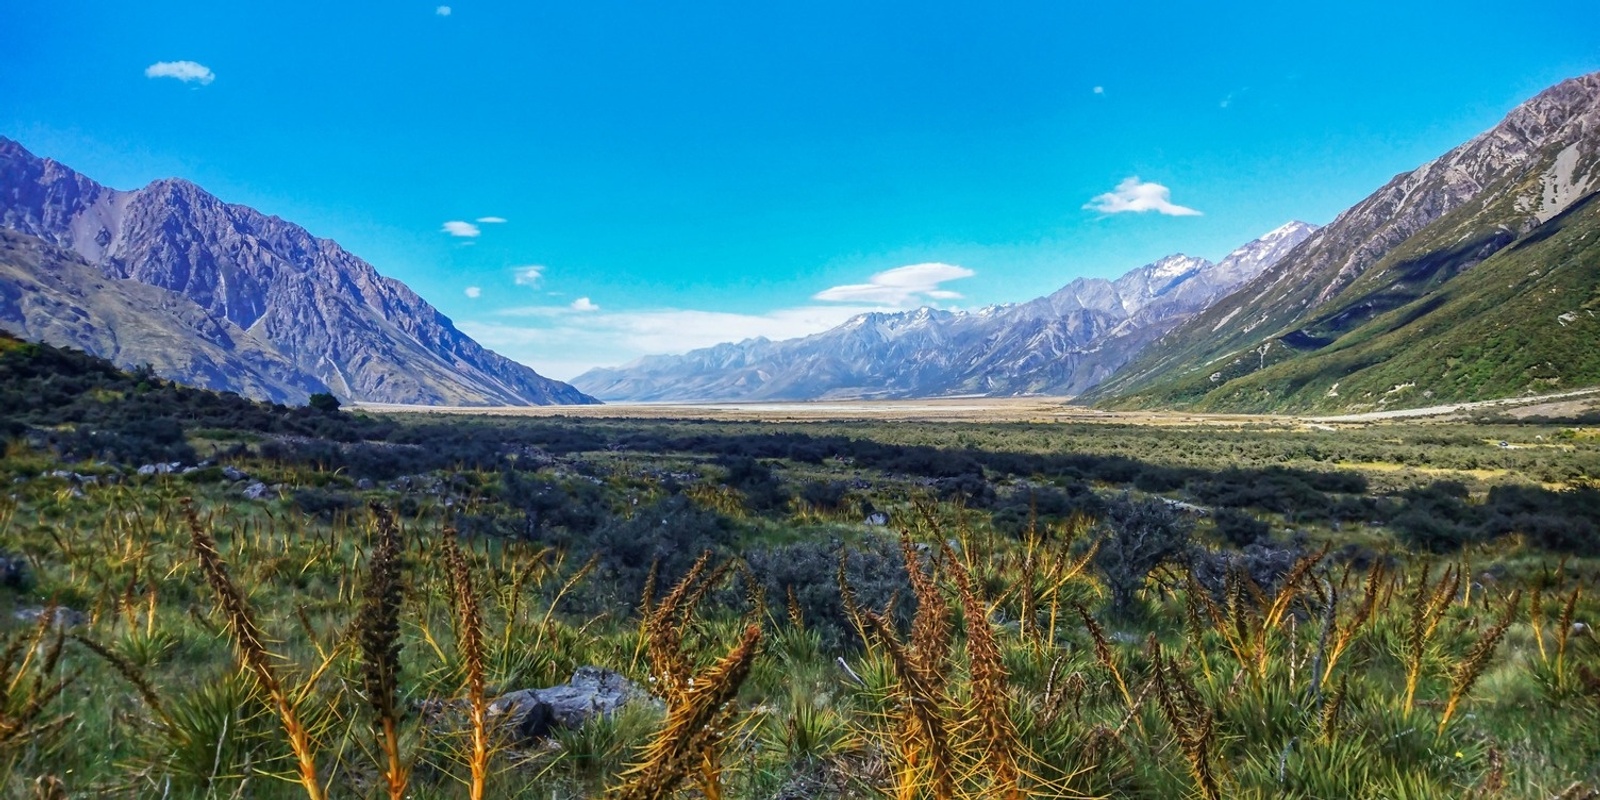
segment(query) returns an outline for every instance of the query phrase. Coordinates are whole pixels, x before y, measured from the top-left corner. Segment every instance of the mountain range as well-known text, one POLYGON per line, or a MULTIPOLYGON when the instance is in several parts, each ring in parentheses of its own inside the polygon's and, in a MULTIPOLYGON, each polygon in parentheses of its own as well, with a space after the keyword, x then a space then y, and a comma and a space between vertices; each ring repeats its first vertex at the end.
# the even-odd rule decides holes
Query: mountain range
POLYGON ((1359 412, 1548 393, 1600 383, 1600 103, 1600 72, 1564 81, 1516 107, 1495 127, 1414 170, 1399 175, 1320 229, 1292 223, 1213 265, 1174 255, 1112 281, 1077 280, 1050 297, 968 313, 931 310, 865 315, 817 336, 781 342, 753 340, 590 371, 572 382, 599 397, 623 400, 766 400, 1036 393, 1063 394, 1108 408, 1174 408, 1246 412, 1359 412))
POLYGON ((919 397, 965 395, 1077 394, 1111 375, 1150 342, 1275 263, 1317 229, 1305 223, 1293 221, 1241 247, 1217 263, 1176 253, 1114 279, 1078 278, 1047 297, 968 312, 921 308, 910 312, 862 314, 833 329, 807 337, 776 342, 759 338, 668 356, 650 356, 620 368, 591 370, 572 380, 575 386, 602 399, 621 401, 747 401, 919 397))
POLYGON ((1600 72, 1564 81, 1516 107, 1497 125, 1417 169, 1402 173, 1321 228, 1292 221, 1213 263, 1177 253, 1111 280, 1080 278, 1044 298, 968 311, 930 309, 864 314, 821 334, 783 341, 754 339, 589 371, 565 385, 480 347, 416 294, 338 246, 291 223, 218 199, 186 180, 160 180, 134 191, 115 191, 0 136, 0 329, 101 355, 123 366, 153 365, 159 374, 191 384, 291 403, 321 391, 356 401, 439 405, 500 405, 632 401, 743 401, 1041 394, 1068 395, 1105 407, 1267 412, 1358 412, 1548 393, 1600 383, 1600 72))
POLYGON ((186 180, 159 180, 133 192, 109 189, 55 161, 34 156, 16 142, 0 136, 0 326, 27 338, 78 348, 126 367, 149 364, 162 376, 201 387, 232 391, 262 399, 299 403, 318 391, 361 402, 443 405, 584 404, 597 400, 482 347, 402 283, 384 276, 331 240, 315 237, 297 225, 241 205, 227 204, 186 180))
POLYGON ((1115 407, 1175 407, 1235 411, 1363 411, 1554 392, 1600 383, 1600 175, 1600 72, 1561 82, 1512 110, 1498 125, 1415 170, 1403 173, 1344 213, 1254 280, 1154 342, 1120 373, 1096 387, 1086 399, 1115 407))

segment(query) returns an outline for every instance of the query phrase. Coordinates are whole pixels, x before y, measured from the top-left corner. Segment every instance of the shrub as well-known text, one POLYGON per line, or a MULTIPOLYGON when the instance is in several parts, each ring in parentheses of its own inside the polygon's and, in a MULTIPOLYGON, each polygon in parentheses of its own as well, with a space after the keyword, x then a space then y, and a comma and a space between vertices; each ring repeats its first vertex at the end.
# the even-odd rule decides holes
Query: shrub
POLYGON ((896 596, 901 598, 896 611, 906 620, 914 609, 914 601, 898 542, 886 537, 870 536, 853 545, 845 545, 841 540, 811 541, 754 550, 747 554, 747 562, 755 579, 765 590, 775 613, 780 613, 792 588, 807 627, 818 632, 825 646, 833 650, 862 643, 855 641, 853 627, 844 610, 837 578, 841 554, 848 553, 845 571, 846 580, 863 608, 881 610, 896 596))
POLYGON ((741 456, 729 456, 718 460, 718 464, 728 471, 726 484, 742 493, 747 509, 756 514, 787 511, 790 495, 768 465, 749 457, 741 456))
POLYGON ((1015 537, 1023 536, 1031 522, 1036 524, 1041 535, 1047 535, 1052 524, 1061 522, 1076 514, 1099 518, 1105 509, 1105 502, 1083 482, 1072 482, 1061 488, 1051 486, 1022 488, 1008 492, 993 505, 992 522, 997 530, 1015 537))
POLYGON ((1110 606, 1113 613, 1124 614, 1131 610, 1136 592, 1143 586, 1150 573, 1162 564, 1181 559, 1189 551, 1194 523, 1186 516, 1161 500, 1136 500, 1124 495, 1109 502, 1102 526, 1102 539, 1093 563, 1110 593, 1110 606))
POLYGON ((637 606, 653 565, 658 565, 656 585, 662 592, 686 574, 701 553, 710 550, 718 560, 731 556, 738 531, 731 519, 696 505, 683 496, 671 496, 641 507, 629 518, 611 517, 598 526, 591 537, 592 549, 576 545, 572 554, 585 558, 598 553, 598 573, 583 585, 588 589, 586 601, 600 608, 632 610, 637 606))
POLYGON ((295 508, 308 515, 331 519, 341 512, 345 512, 357 506, 359 501, 356 497, 342 492, 318 488, 302 488, 294 490, 291 496, 291 501, 295 508))
POLYGON ((843 481, 811 481, 802 485, 799 494, 799 499, 813 508, 832 511, 841 509, 844 505, 850 488, 849 484, 843 481))
POLYGON ((314 393, 309 396, 307 406, 316 411, 328 414, 337 412, 341 406, 340 401, 333 395, 329 393, 314 393))
POLYGON ((1242 548, 1270 536, 1270 526, 1264 521, 1247 512, 1231 508, 1220 508, 1215 510, 1212 517, 1216 533, 1223 541, 1236 548, 1242 548))

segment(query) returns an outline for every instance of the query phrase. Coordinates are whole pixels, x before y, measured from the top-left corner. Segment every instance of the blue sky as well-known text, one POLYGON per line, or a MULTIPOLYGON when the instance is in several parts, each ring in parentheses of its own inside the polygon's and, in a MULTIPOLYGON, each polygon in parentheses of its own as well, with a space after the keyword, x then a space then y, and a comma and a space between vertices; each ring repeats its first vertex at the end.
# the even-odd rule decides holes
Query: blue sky
POLYGON ((327 236, 411 286, 484 343, 553 376, 749 335, 788 336, 820 330, 866 308, 971 307, 1044 295, 1077 276, 1112 276, 1174 251, 1214 258, 1293 217, 1322 224, 1385 182, 1492 125, 1519 101, 1564 78, 1600 69, 1600 35, 1592 1, 1542 3, 1535 19, 1499 3, 973 3, 751 2, 652 3, 586 2, 146 3, 16 1, 0 8, 0 132, 119 189, 174 175, 327 236))

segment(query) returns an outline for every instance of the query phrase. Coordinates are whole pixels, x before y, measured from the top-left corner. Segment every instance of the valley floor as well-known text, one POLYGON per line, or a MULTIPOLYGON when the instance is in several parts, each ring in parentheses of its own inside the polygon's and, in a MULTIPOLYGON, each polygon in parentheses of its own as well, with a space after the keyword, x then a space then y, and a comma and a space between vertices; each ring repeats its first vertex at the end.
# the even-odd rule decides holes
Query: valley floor
POLYGON ((1363 423, 1422 418, 1460 419, 1490 411, 1516 418, 1573 416, 1600 409, 1600 386, 1551 394, 1333 416, 1194 413, 1178 411, 1107 411, 1074 404, 1072 397, 962 397, 895 400, 844 400, 759 403, 755 402, 613 403, 597 406, 429 406, 365 403, 355 407, 377 413, 406 413, 504 416, 791 422, 864 420, 947 422, 1110 423, 1116 424, 1232 426, 1270 424, 1291 426, 1363 423))

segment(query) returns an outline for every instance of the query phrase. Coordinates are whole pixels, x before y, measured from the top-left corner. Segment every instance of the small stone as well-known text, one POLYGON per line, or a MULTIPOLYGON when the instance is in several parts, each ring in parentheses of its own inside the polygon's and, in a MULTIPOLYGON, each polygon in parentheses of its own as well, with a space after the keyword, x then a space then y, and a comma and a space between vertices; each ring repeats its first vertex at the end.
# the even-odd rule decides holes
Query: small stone
POLYGON ((245 480, 249 477, 248 474, 232 466, 225 466, 221 472, 223 478, 231 482, 236 482, 245 480))
POLYGON ((257 481, 251 484, 243 490, 243 495, 246 499, 255 500, 260 500, 271 492, 269 488, 265 483, 257 481))

